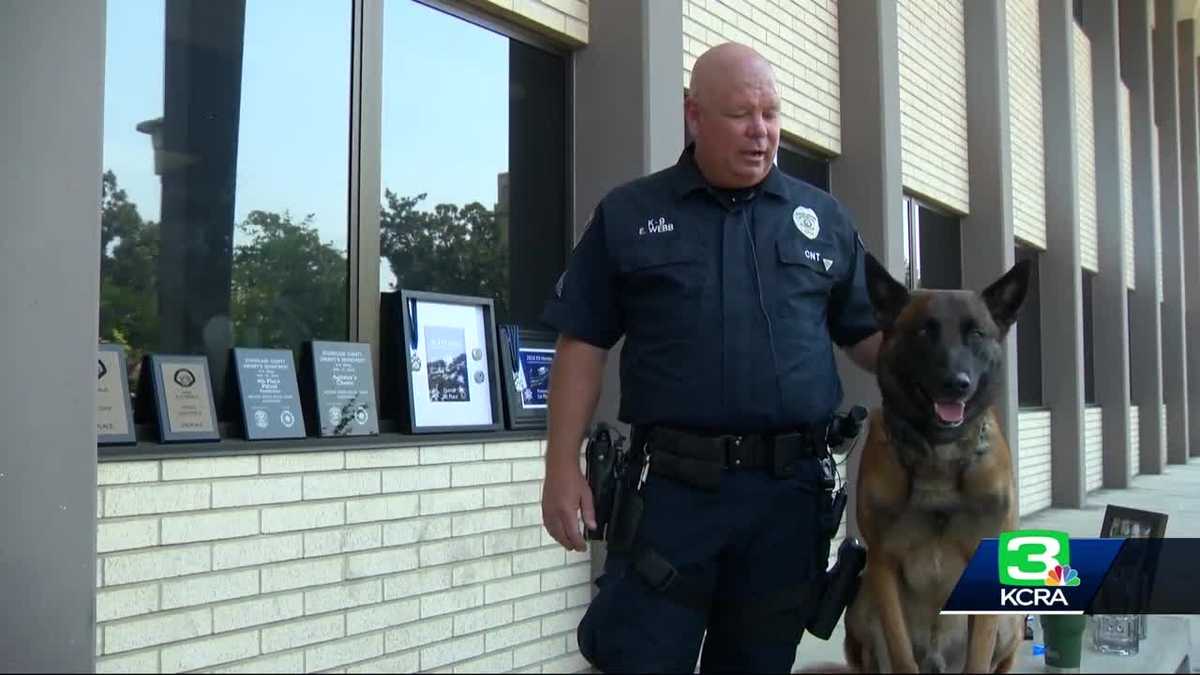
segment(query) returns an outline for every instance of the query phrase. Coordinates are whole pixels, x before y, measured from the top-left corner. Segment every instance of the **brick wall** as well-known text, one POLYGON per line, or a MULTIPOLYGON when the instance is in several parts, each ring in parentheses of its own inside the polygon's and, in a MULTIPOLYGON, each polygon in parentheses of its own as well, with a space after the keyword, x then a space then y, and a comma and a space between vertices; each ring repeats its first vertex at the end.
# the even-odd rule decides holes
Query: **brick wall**
POLYGON ((907 190, 963 214, 969 210, 968 154, 964 32, 964 10, 961 3, 950 0, 901 0, 898 5, 901 147, 901 167, 903 186, 907 190))
POLYGON ((1014 230, 1015 237, 1042 250, 1046 248, 1044 145, 1042 111, 1042 83, 1040 53, 1038 4, 1034 2, 1011 2, 1006 4, 1007 40, 1007 55, 1009 78, 1009 107, 1013 194, 1014 230))
POLYGON ((585 45, 588 41, 588 0, 466 0, 488 12, 534 29, 551 37, 575 46, 585 45))
POLYGON ((1126 263, 1125 267, 1126 287, 1131 290, 1136 288, 1136 265, 1132 199, 1132 150, 1131 109, 1130 92, 1128 86, 1122 83, 1119 98, 1119 121, 1122 150, 1121 183, 1122 197, 1122 230, 1126 263))
POLYGON ((545 443, 530 441, 396 449, 110 463, 99 465, 97 604, 98 672, 173 672, 203 668, 220 672, 317 671, 572 672, 588 667, 577 651, 575 627, 591 597, 589 554, 565 552, 543 532, 539 505, 545 443))
POLYGON ((1051 506, 1051 412, 1043 410, 1023 410, 1018 413, 1018 473, 1019 515, 1024 516, 1051 506))
POLYGON ((781 94, 783 131, 795 140, 831 154, 840 153, 840 90, 838 60, 838 23, 837 0, 767 0, 759 3, 748 0, 683 0, 684 63, 683 84, 687 88, 694 61, 708 48, 727 41, 734 41, 752 46, 771 62, 781 94))
POLYGON ((1153 204, 1154 221, 1153 225, 1154 231, 1154 244, 1155 248, 1154 255, 1157 262, 1156 295, 1157 302, 1162 303, 1164 299, 1164 287, 1162 249, 1161 216, 1162 195, 1160 171, 1159 125, 1155 122, 1152 140, 1152 156, 1151 160, 1154 187, 1153 204))
POLYGON ((1074 108, 1076 120, 1076 132, 1078 177, 1077 196, 1079 216, 1079 228, 1081 267, 1094 272, 1099 272, 1098 256, 1096 192, 1094 103, 1091 70, 1091 49, 1090 40, 1078 24, 1072 24, 1073 60, 1074 108))

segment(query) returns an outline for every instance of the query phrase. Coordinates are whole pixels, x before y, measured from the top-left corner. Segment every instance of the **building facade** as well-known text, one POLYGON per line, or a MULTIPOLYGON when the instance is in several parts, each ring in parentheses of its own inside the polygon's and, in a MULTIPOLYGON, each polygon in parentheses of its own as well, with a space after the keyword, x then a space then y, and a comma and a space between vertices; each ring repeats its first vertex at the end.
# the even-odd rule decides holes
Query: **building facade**
MULTIPOLYGON (((833 193, 849 208, 869 250, 910 287, 981 289, 1020 259, 1036 261, 1035 283, 1009 342, 999 409, 1014 451, 1020 513, 1087 505, 1088 492, 1189 461, 1200 413, 1200 350, 1187 349, 1200 330, 1200 135, 1197 130, 1197 7, 1182 0, 1010 0, 1006 2, 781 0, 326 0, 305 5, 190 0, 0 1, 0 266, 3 291, 0 474, 0 588, 10 600, 0 628, 0 665, 15 670, 55 668, 107 672, 421 671, 570 672, 586 668, 574 638, 601 554, 565 553, 541 528, 544 431, 417 435, 399 433, 398 413, 383 408, 380 436, 250 443, 242 439, 230 376, 231 346, 300 349, 308 339, 369 343, 379 386, 392 376, 380 368, 383 297, 402 288, 493 297, 498 321, 531 326, 597 202, 612 186, 675 163, 684 145, 683 101, 692 64, 705 49, 728 40, 753 45, 773 64, 783 101, 780 168, 833 193), (93 352, 97 339, 126 347, 134 392, 144 353, 206 354, 223 440, 191 445, 158 444, 140 413, 137 445, 96 447, 93 352)), ((841 360, 848 404, 877 402, 874 382, 841 360)), ((614 420, 618 395, 614 354, 597 418, 614 420)))

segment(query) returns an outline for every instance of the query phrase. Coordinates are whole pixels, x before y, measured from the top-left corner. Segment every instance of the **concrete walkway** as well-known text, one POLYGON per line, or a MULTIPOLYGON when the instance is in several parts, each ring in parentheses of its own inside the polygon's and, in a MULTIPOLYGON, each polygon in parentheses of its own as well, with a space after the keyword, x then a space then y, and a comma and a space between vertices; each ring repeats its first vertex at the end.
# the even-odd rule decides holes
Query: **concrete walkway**
MULTIPOLYGON (((1165 513, 1169 515, 1166 536, 1200 538, 1200 459, 1193 458, 1188 465, 1169 465, 1164 474, 1135 476, 1129 489, 1096 490, 1088 495, 1086 507, 1081 509, 1049 508, 1021 519, 1021 528, 1042 528, 1066 531, 1073 537, 1095 537, 1099 535, 1105 508, 1109 504, 1165 513)), ((810 635, 805 636, 798 650, 794 671, 813 667, 818 664, 844 663, 842 648, 843 632, 840 624, 828 641, 822 641, 810 635)), ((1194 673, 1200 671, 1200 615, 1187 617, 1191 626, 1191 661, 1194 673)))

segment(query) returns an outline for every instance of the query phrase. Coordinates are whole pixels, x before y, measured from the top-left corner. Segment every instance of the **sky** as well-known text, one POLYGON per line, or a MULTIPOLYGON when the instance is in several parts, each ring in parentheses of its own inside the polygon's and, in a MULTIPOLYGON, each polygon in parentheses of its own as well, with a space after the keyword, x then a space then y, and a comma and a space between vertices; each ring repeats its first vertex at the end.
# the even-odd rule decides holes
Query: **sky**
MULTIPOLYGON (((350 109, 351 9, 348 0, 247 0, 235 215, 240 223, 250 210, 289 211, 297 220, 311 212, 322 240, 346 249, 350 109)), ((497 200, 496 177, 508 167, 508 39, 411 0, 386 0, 384 7, 383 101, 381 170, 383 186, 403 196, 430 193, 424 204, 481 202, 490 208, 497 200)), ((144 218, 159 221, 160 183, 154 172, 151 137, 134 129, 139 122, 162 116, 164 0, 108 0, 104 128, 104 168, 112 170, 144 218)))

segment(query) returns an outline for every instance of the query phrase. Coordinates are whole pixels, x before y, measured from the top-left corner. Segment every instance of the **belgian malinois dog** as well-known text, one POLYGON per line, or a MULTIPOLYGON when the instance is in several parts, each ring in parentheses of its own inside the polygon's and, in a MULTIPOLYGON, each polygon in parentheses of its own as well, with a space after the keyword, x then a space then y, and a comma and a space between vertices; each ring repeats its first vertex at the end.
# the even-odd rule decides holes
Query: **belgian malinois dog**
POLYGON ((1011 453, 993 408, 1003 342, 1026 295, 1030 270, 1027 262, 1016 265, 981 293, 963 290, 910 292, 869 255, 865 272, 868 290, 883 336, 876 369, 883 407, 873 412, 857 479, 857 520, 868 554, 861 589, 846 615, 845 651, 848 665, 858 670, 908 672, 1007 672, 1022 638, 1022 616, 971 616, 938 614, 980 541, 1016 527, 1011 453))

